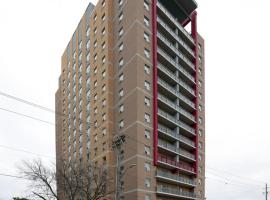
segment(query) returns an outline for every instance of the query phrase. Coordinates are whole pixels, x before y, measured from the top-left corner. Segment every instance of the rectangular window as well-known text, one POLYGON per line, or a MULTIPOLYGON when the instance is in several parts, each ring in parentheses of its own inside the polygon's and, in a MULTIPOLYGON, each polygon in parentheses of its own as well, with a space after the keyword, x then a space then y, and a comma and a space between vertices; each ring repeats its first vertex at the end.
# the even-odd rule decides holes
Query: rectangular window
POLYGON ((145 26, 149 27, 149 20, 145 15, 144 17, 144 22, 145 26))
POLYGON ((144 168, 146 172, 149 172, 151 167, 151 164, 149 162, 145 162, 144 164, 144 168))
POLYGON ((104 27, 102 30, 102 35, 105 35, 106 31, 104 27))
POLYGON ((120 83, 123 82, 124 78, 124 74, 123 73, 119 75, 119 81, 120 83))
POLYGON ((145 113, 144 117, 144 121, 148 123, 150 123, 150 115, 146 113, 145 113))
POLYGON ((123 104, 119 106, 119 113, 123 113, 124 111, 124 105, 123 104))
POLYGON ((90 47, 90 40, 88 40, 86 45, 87 51, 90 47))
POLYGON ((144 70, 145 74, 150 74, 150 67, 148 65, 144 65, 144 70))
POLYGON ((122 57, 119 61, 119 68, 120 68, 124 65, 124 61, 122 57))
POLYGON ((120 6, 123 4, 123 0, 118 0, 119 7, 120 6))
POLYGON ((124 121, 122 119, 119 123, 119 127, 120 129, 124 128, 124 121))
POLYGON ((104 13, 101 18, 103 22, 104 20, 105 22, 105 13, 104 13))
POLYGON ((125 90, 121 89, 119 91, 119 96, 120 98, 124 96, 124 91, 125 90))
POLYGON ((149 4, 148 0, 144 0, 144 7, 148 12, 149 10, 149 4))
POLYGON ((146 188, 150 188, 151 187, 151 183, 150 182, 152 181, 148 178, 146 178, 145 181, 145 186, 146 188))
POLYGON ((145 146, 144 149, 145 156, 146 155, 148 155, 149 157, 150 153, 150 147, 149 146, 145 146))
POLYGON ((145 130, 144 134, 146 139, 150 139, 150 131, 149 130, 145 130))
POLYGON ((144 39, 148 44, 150 42, 150 38, 148 33, 144 32, 144 39))
POLYGON ((104 41, 102 44, 102 49, 105 49, 106 45, 106 43, 104 41))
POLYGON ((148 49, 144 49, 144 53, 145 57, 149 59, 150 57, 150 51, 148 49))
POLYGON ((89 37, 90 35, 90 27, 88 27, 86 32, 86 36, 89 37))
POLYGON ((106 59, 105 55, 102 59, 102 64, 105 64, 106 60, 106 59))
POLYGON ((123 46, 124 48, 123 42, 119 45, 118 49, 119 47, 119 52, 123 51, 123 46))
POLYGON ((119 22, 123 20, 123 12, 121 12, 118 17, 119 21, 119 22))
POLYGON ((146 81, 144 83, 144 88, 149 91, 150 89, 150 83, 146 81))
POLYGON ((150 99, 147 97, 146 96, 144 101, 145 105, 145 106, 149 107, 150 105, 150 99))
POLYGON ((104 7, 106 3, 106 1, 104 0, 102 2, 102 7, 104 7))
POLYGON ((122 36, 124 32, 123 28, 122 26, 119 30, 119 37, 121 37, 122 36))

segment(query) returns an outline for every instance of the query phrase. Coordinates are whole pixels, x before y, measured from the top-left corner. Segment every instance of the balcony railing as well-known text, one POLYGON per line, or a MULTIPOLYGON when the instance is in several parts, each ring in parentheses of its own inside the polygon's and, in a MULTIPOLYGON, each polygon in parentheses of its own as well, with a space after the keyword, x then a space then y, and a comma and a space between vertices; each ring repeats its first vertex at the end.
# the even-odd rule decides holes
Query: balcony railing
POLYGON ((189 54, 193 56, 194 58, 195 56, 194 51, 181 39, 180 38, 168 25, 164 22, 161 18, 157 17, 157 22, 168 32, 169 32, 170 35, 181 45, 189 52, 189 54))
POLYGON ((192 167, 189 165, 182 162, 178 162, 167 157, 162 155, 158 155, 158 161, 166 164, 171 166, 175 168, 177 168, 181 170, 188 171, 186 172, 193 173, 194 175, 195 171, 194 167, 192 167))
POLYGON ((173 102, 164 96, 160 94, 158 94, 158 99, 162 101, 170 106, 176 110, 181 114, 183 115, 192 121, 195 122, 195 117, 191 114, 178 106, 173 102))
POLYGON ((180 197, 184 197, 192 199, 196 199, 196 195, 194 193, 185 191, 182 191, 178 189, 172 188, 167 187, 169 186, 163 187, 165 186, 158 185, 157 188, 157 193, 162 193, 166 195, 166 194, 170 196, 180 197))
POLYGON ((188 145, 193 147, 194 149, 195 147, 195 142, 194 142, 191 140, 183 136, 178 134, 177 132, 170 129, 165 126, 164 126, 160 124, 158 124, 158 130, 176 139, 177 140, 178 140, 188 145))
POLYGON ((159 48, 158 47, 157 52, 161 55, 173 66, 177 69, 185 76, 194 83, 195 83, 195 78, 181 66, 175 62, 175 60, 170 57, 172 56, 170 56, 165 52, 161 49, 159 48))
POLYGON ((194 70, 195 70, 195 67, 193 63, 185 56, 170 42, 161 34, 158 32, 157 34, 158 38, 162 41, 175 53, 176 53, 176 55, 184 61, 188 66, 194 70))
POLYGON ((186 90, 191 94, 194 96, 195 96, 195 91, 188 85, 177 77, 169 70, 163 65, 160 63, 158 63, 158 68, 160 69, 174 80, 186 90))
POLYGON ((192 179, 185 178, 172 174, 168 172, 165 172, 161 170, 157 170, 157 177, 160 177, 173 180, 177 182, 193 186, 196 186, 195 180, 194 182, 192 179))
POLYGON ((192 102, 187 98, 183 95, 176 91, 174 88, 164 81, 162 79, 158 78, 158 84, 159 84, 175 95, 177 97, 188 105, 192 108, 195 109, 195 104, 192 102))
POLYGON ((157 6, 158 6, 160 10, 162 10, 171 21, 188 39, 194 44, 194 40, 190 35, 179 23, 169 12, 170 11, 166 11, 168 10, 162 6, 160 2, 157 2, 157 6))
POLYGON ((195 156, 187 151, 184 150, 180 148, 177 148, 176 146, 169 143, 163 140, 159 139, 158 142, 158 146, 159 146, 175 153, 182 156, 192 160, 194 161, 195 160, 195 156))
POLYGON ((195 129, 190 127, 190 126, 178 120, 173 116, 172 116, 169 114, 160 109, 158 109, 158 114, 167 119, 173 122, 181 128, 184 129, 194 135, 195 135, 195 129))

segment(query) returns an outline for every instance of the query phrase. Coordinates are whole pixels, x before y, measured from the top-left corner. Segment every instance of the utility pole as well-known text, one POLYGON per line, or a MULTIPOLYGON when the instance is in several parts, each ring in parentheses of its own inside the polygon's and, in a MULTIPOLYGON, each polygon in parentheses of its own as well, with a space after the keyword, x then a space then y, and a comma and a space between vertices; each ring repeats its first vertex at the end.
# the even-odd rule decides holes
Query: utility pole
POLYGON ((122 136, 118 136, 112 143, 112 146, 113 150, 116 150, 116 155, 117 159, 116 166, 116 183, 114 184, 116 184, 115 188, 116 186, 115 196, 115 200, 119 200, 119 192, 120 186, 119 182, 120 172, 121 174, 120 170, 120 166, 119 164, 120 160, 120 156, 121 148, 122 145, 125 141, 126 140, 125 135, 120 135, 122 136))
POLYGON ((265 199, 268 200, 268 187, 266 182, 265 189, 265 199))

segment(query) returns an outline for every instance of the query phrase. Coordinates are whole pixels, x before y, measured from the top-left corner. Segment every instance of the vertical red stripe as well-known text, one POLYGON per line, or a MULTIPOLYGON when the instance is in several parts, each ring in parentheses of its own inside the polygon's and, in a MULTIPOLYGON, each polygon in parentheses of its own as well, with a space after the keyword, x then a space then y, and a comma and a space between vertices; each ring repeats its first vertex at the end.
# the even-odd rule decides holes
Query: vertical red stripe
POLYGON ((155 167, 157 165, 158 153, 158 147, 157 149, 158 141, 158 123, 157 112, 158 108, 157 95, 158 92, 157 87, 158 89, 157 82, 157 19, 157 0, 153 0, 152 3, 152 42, 153 50, 152 48, 153 56, 152 54, 153 62, 153 158, 155 167))
POLYGON ((196 156, 195 171, 197 176, 198 174, 198 167, 199 169, 198 162, 199 153, 198 150, 198 134, 199 128, 198 121, 199 117, 198 112, 198 93, 199 95, 198 86, 198 43, 197 24, 197 13, 195 10, 192 14, 191 19, 191 29, 192 36, 194 40, 195 44, 194 50, 195 56, 195 63, 194 61, 196 71, 195 74, 195 83, 196 81, 195 92, 196 95, 195 102, 196 109, 195 114, 196 121, 195 128, 196 134, 195 139, 196 148, 195 152, 196 156))

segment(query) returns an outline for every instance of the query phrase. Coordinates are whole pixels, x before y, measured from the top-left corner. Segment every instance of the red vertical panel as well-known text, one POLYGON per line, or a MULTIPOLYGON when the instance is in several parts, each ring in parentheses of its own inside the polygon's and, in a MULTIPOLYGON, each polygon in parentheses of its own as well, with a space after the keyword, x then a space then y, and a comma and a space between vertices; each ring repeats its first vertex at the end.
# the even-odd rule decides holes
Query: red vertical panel
POLYGON ((198 111, 198 93, 199 95, 198 86, 198 42, 197 25, 197 13, 195 10, 192 14, 191 18, 191 30, 192 36, 194 40, 195 44, 194 50, 195 54, 195 63, 194 61, 196 71, 195 74, 195 83, 196 81, 195 92, 196 96, 195 101, 195 106, 196 108, 195 115, 196 120, 195 129, 196 134, 195 139, 196 148, 195 152, 196 156, 195 171, 197 176, 198 174, 198 153, 199 155, 198 148, 199 150, 198 145, 198 118, 199 120, 198 111))
POLYGON ((157 92, 158 85, 157 87, 157 20, 156 22, 157 16, 157 0, 153 0, 152 3, 152 42, 153 50, 152 48, 153 56, 152 54, 153 64, 153 158, 155 167, 157 165, 158 153, 157 144, 158 146, 158 123, 157 112, 158 108, 157 97, 158 90, 157 92))

